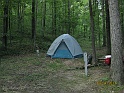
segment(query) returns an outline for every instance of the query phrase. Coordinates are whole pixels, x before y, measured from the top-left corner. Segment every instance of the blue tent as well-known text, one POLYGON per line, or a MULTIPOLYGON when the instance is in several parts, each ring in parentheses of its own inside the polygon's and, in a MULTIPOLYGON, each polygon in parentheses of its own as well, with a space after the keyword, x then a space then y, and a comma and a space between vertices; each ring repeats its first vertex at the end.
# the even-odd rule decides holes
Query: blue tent
POLYGON ((82 57, 83 55, 82 49, 81 48, 77 41, 71 36, 68 34, 64 34, 55 39, 53 43, 51 45, 47 52, 47 55, 52 57, 53 58, 73 58, 82 57))

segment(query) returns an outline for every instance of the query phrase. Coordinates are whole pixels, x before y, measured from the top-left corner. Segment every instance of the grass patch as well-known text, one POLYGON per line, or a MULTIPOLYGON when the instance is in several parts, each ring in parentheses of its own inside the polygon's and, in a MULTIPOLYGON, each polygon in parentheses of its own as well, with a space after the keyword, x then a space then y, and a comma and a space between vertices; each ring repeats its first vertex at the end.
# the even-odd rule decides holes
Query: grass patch
POLYGON ((41 79, 45 78, 50 74, 44 73, 39 74, 41 73, 32 73, 34 74, 29 74, 24 76, 23 79, 23 80, 27 82, 27 81, 30 82, 35 82, 41 79))
POLYGON ((46 58, 45 55, 42 55, 42 57, 38 57, 34 54, 29 54, 31 55, 12 56, 5 57, 1 60, 0 77, 0 83, 2 86, 0 90, 0 92, 12 93, 16 92, 27 93, 33 92, 34 93, 40 93, 41 91, 44 93, 60 93, 60 91, 63 93, 107 93, 111 93, 111 91, 114 91, 114 93, 118 93, 124 89, 124 86, 119 86, 112 84, 114 85, 104 84, 99 85, 95 82, 100 81, 104 82, 108 82, 112 81, 108 78, 109 72, 109 67, 103 67, 105 66, 100 67, 96 67, 90 68, 88 70, 89 77, 86 77, 84 73, 84 70, 80 69, 76 70, 77 69, 71 70, 67 70, 67 68, 76 67, 81 66, 83 63, 82 59, 58 59, 54 59, 46 58))
POLYGON ((55 59, 57 60, 54 60, 49 63, 47 63, 47 67, 51 69, 56 71, 59 70, 64 67, 64 66, 63 62, 59 59, 55 59))

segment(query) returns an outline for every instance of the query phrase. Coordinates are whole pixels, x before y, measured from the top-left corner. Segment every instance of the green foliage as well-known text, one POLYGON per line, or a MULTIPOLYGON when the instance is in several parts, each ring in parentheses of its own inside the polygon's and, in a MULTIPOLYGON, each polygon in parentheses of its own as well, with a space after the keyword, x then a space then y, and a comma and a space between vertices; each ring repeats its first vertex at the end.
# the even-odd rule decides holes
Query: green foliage
MULTIPOLYGON (((37 0, 36 2, 36 6, 35 6, 37 10, 36 13, 36 36, 35 41, 39 46, 42 50, 47 51, 48 48, 55 38, 62 34, 67 33, 69 25, 70 25, 71 32, 70 34, 74 36, 78 36, 82 34, 83 38, 89 39, 87 38, 91 39, 90 22, 89 11, 88 0, 70 0, 70 17, 67 16, 69 16, 68 13, 69 13, 68 8, 68 2, 65 0, 55 0, 56 6, 53 6, 54 0, 44 0, 46 3, 45 25, 45 31, 43 31, 42 24, 42 19, 44 14, 41 13, 43 13, 43 9, 42 4, 43 4, 43 0, 37 0), (53 27, 53 23, 56 19, 56 28, 53 27), (55 32, 53 32, 53 28, 56 30, 56 34, 55 36, 55 32), (56 8, 56 12, 54 15, 54 11, 56 8), (56 16, 56 17, 54 20, 53 17, 56 16)), ((9 5, 9 15, 8 13, 9 21, 9 29, 7 33, 8 41, 8 46, 9 52, 5 51, 7 52, 4 54, 11 53, 13 54, 14 52, 13 50, 15 50, 15 54, 19 50, 21 52, 23 50, 27 51, 27 47, 33 50, 32 52, 34 51, 34 44, 32 38, 31 40, 32 31, 31 26, 32 18, 31 20, 32 14, 32 0, 9 0, 8 7, 9 5), (21 48, 20 47, 20 46, 24 48, 23 49, 21 48), (20 10, 19 8, 20 6, 20 10)), ((95 25, 95 33, 96 45, 100 44, 101 47, 102 45, 103 34, 102 27, 103 23, 102 22, 102 18, 101 1, 97 2, 93 2, 93 10, 95 25)), ((1 30, 0 37, 0 47, 2 47, 3 29, 4 26, 3 25, 4 11, 3 11, 5 3, 5 0, 1 0, 0 3, 1 3, 0 8, 0 32, 1 30)), ((118 1, 121 3, 119 7, 120 7, 120 11, 122 15, 123 13, 123 1, 118 1)), ((80 41, 80 38, 76 37, 76 39, 80 41)))

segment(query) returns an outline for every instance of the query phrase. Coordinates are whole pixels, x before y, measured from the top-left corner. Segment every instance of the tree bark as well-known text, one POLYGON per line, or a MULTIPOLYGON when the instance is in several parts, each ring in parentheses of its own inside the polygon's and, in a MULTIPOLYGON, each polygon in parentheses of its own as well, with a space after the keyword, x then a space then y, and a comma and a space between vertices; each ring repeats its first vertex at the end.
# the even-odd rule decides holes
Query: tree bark
POLYGON ((106 45, 106 37, 105 24, 105 7, 104 9, 105 0, 102 0, 102 18, 103 26, 102 24, 103 36, 103 45, 101 46, 105 47, 106 45))
POLYGON ((84 38, 86 38, 86 25, 83 25, 84 30, 83 35, 84 38))
POLYGON ((8 21, 8 0, 5 1, 4 10, 2 11, 4 11, 3 24, 3 40, 2 41, 3 47, 6 51, 7 47, 7 38, 8 26, 9 26, 8 21))
POLYGON ((45 29, 46 19, 45 15, 46 17, 46 0, 44 0, 42 3, 42 37, 44 37, 45 29))
POLYGON ((36 0, 32 0, 32 24, 31 22, 32 26, 32 37, 34 49, 36 46, 36 40, 35 42, 36 38, 36 0))
POLYGON ((68 34, 70 34, 70 0, 68 0, 68 30, 67 28, 68 32, 67 30, 68 34))
POLYGON ((124 84, 124 65, 122 61, 122 36, 121 27, 120 18, 118 4, 118 0, 109 0, 109 6, 110 20, 111 40, 111 47, 112 45, 111 52, 111 56, 112 54, 111 61, 111 78, 112 78, 114 82, 118 83, 120 85, 124 84))
POLYGON ((64 33, 68 33, 67 28, 67 0, 64 0, 64 33))
MULTIPOLYGON (((10 45, 12 45, 11 40, 12 42, 11 37, 11 25, 12 27, 11 20, 12 13, 12 9, 13 8, 9 8, 8 12, 9 16, 8 17, 8 21, 9 25, 8 25, 9 37, 9 41, 10 45)), ((11 7, 11 5, 9 6, 11 7)))
POLYGON ((21 7, 20 2, 22 1, 18 0, 18 7, 17 11, 18 15, 17 13, 18 17, 18 24, 17 22, 18 28, 17 30, 20 34, 21 27, 20 22, 21 24, 21 7))
POLYGON ((35 0, 32 0, 32 38, 34 41, 36 32, 35 30, 36 28, 36 24, 35 20, 36 22, 35 17, 35 0))
POLYGON ((119 0, 120 2, 119 1, 120 10, 121 22, 122 35, 123 41, 123 49, 124 47, 124 11, 123 7, 124 5, 124 1, 123 0, 119 0))
POLYGON ((90 21, 92 34, 92 44, 93 56, 93 64, 97 64, 96 61, 96 53, 95 44, 95 40, 94 27, 94 20, 93 16, 92 5, 91 0, 89 0, 89 4, 90 16, 90 21))
POLYGON ((100 42, 101 44, 100 40, 101 42, 100 34, 101 36, 100 25, 100 19, 99 14, 100 16, 99 8, 99 4, 98 6, 99 2, 97 0, 96 2, 96 6, 95 4, 96 9, 95 10, 97 11, 96 20, 97 24, 96 22, 96 29, 98 36, 97 35, 98 39, 97 37, 96 40, 98 43, 99 49, 100 47, 100 42))
POLYGON ((123 44, 123 49, 124 47, 124 19, 123 21, 124 17, 124 13, 122 11, 121 16, 121 26, 122 32, 123 44))
POLYGON ((53 0, 52 5, 53 6, 52 9, 52 28, 53 34, 56 38, 56 0, 53 0))
POLYGON ((108 0, 105 0, 105 4, 106 14, 106 27, 107 41, 107 54, 110 55, 111 53, 111 45, 110 32, 110 22, 109 9, 108 0))

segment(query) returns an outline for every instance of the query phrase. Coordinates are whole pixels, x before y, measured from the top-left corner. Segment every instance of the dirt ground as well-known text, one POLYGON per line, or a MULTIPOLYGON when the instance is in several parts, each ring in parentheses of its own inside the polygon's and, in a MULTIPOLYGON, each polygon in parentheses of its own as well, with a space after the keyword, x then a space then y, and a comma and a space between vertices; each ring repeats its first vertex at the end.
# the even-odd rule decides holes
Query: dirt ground
POLYGON ((1 67, 0 82, 1 90, 0 88, 0 93, 124 93, 124 92, 122 92, 124 88, 123 86, 118 86, 117 87, 116 82, 111 81, 111 80, 109 77, 109 73, 110 69, 109 66, 100 66, 88 68, 88 76, 85 76, 85 72, 83 68, 82 70, 83 63, 84 65, 83 59, 53 59, 46 57, 44 56, 46 55, 40 55, 40 57, 38 57, 34 54, 30 54, 28 55, 5 57, 1 59, 1 67))

